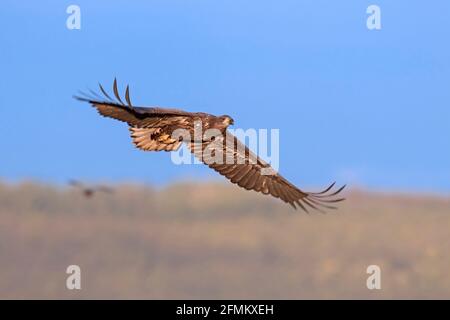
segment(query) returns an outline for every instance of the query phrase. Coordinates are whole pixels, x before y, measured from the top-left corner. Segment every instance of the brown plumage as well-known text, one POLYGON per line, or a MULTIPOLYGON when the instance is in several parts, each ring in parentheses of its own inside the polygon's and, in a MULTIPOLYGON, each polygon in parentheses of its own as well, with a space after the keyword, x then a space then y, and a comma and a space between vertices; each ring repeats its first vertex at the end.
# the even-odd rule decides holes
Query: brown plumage
POLYGON ((116 119, 127 123, 130 127, 131 137, 136 147, 145 151, 175 151, 185 142, 193 154, 200 160, 235 184, 248 190, 252 190, 278 198, 294 207, 299 206, 308 213, 308 207, 324 212, 320 208, 336 209, 332 204, 345 199, 335 197, 341 192, 345 186, 333 191, 334 183, 324 190, 317 193, 305 192, 299 189, 273 170, 270 166, 251 151, 226 129, 233 124, 233 119, 227 115, 219 116, 199 112, 193 113, 181 110, 155 107, 134 107, 131 102, 128 85, 125 94, 126 105, 119 96, 116 79, 114 79, 113 90, 116 101, 110 97, 100 84, 99 87, 105 98, 91 91, 92 96, 82 93, 74 98, 79 100, 89 102, 102 116, 116 119), (204 137, 196 137, 194 128, 200 126, 203 133, 209 129, 215 129, 222 134, 211 140, 204 137), (179 129, 183 129, 190 133, 191 140, 187 140, 172 134, 179 129), (271 170, 273 174, 265 174, 271 170))

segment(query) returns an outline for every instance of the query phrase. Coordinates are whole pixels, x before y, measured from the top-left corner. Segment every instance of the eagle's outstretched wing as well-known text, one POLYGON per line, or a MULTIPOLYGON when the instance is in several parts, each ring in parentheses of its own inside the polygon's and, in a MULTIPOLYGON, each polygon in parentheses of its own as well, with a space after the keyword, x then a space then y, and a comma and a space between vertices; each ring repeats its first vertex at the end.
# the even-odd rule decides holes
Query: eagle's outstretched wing
POLYGON ((114 193, 114 189, 110 187, 104 185, 92 186, 87 186, 83 183, 77 180, 72 179, 68 181, 69 185, 82 191, 86 197, 92 197, 94 193, 98 192, 102 192, 111 194, 114 193))
POLYGON ((117 81, 118 80, 114 79, 113 90, 116 100, 113 99, 104 89, 100 83, 99 86, 100 90, 103 95, 103 97, 91 90, 89 94, 80 91, 78 96, 73 96, 78 100, 88 102, 94 107, 96 108, 100 115, 122 121, 127 122, 130 126, 134 126, 142 128, 147 128, 154 127, 159 122, 164 119, 170 119, 174 117, 182 118, 183 117, 190 117, 194 114, 192 113, 177 109, 154 107, 136 107, 132 105, 129 92, 129 86, 126 87, 125 96, 126 105, 122 100, 118 92, 117 81))
POLYGON ((331 204, 345 200, 336 196, 344 189, 345 185, 335 191, 331 189, 336 185, 334 183, 324 190, 316 193, 305 192, 299 189, 271 168, 270 165, 258 157, 243 144, 233 135, 228 130, 226 136, 216 138, 213 145, 211 142, 197 143, 193 142, 189 144, 190 151, 200 160, 235 184, 243 188, 271 195, 282 200, 296 208, 296 204, 308 213, 308 207, 323 212, 320 208, 337 209, 331 204), (219 157, 214 153, 221 148, 222 153, 219 157), (222 161, 217 161, 217 159, 222 159, 222 161))
POLYGON ((87 102, 97 109, 100 115, 128 123, 130 127, 131 136, 136 147, 145 151, 172 151, 176 150, 180 147, 181 142, 172 138, 170 128, 188 128, 192 125, 190 119, 199 113, 192 113, 177 109, 154 107, 136 107, 132 105, 128 86, 126 87, 125 96, 126 105, 118 94, 117 80, 114 78, 113 89, 115 100, 108 94, 100 84, 99 85, 102 96, 93 91, 88 94, 80 91, 80 96, 73 96, 78 100, 87 102))

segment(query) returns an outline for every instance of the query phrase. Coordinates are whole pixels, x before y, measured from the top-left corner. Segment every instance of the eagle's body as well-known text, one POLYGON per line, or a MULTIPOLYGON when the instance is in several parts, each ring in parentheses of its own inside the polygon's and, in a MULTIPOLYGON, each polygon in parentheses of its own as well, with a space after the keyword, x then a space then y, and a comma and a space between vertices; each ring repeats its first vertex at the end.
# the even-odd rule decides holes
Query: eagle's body
POLYGON ((200 160, 232 182, 246 189, 272 195, 295 207, 298 205, 306 211, 307 206, 320 210, 319 207, 334 208, 328 204, 344 200, 334 198, 344 187, 330 193, 334 183, 322 192, 316 193, 303 192, 273 170, 270 166, 251 151, 226 129, 233 124, 233 119, 227 115, 217 116, 200 112, 187 112, 182 110, 154 107, 135 107, 131 104, 128 87, 125 94, 126 105, 121 99, 118 93, 116 80, 114 80, 114 94, 117 100, 113 100, 100 85, 100 89, 107 99, 91 92, 95 97, 88 96, 75 98, 91 103, 102 116, 113 118, 128 123, 133 141, 137 148, 147 151, 176 151, 182 143, 186 143, 194 155, 200 160), (198 131, 203 133, 213 129, 221 135, 211 137, 197 134, 198 131), (224 161, 217 161, 216 150, 223 152, 218 157, 224 161), (182 136, 176 135, 180 130, 189 134, 182 136), (266 173, 272 171, 272 175, 266 173))

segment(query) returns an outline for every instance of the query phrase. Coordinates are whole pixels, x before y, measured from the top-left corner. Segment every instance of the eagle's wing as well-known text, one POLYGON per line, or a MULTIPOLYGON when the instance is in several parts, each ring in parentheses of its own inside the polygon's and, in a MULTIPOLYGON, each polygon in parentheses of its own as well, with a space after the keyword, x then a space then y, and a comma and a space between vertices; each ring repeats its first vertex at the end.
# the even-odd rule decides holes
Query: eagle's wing
POLYGON ((99 88, 104 97, 91 90, 89 95, 81 91, 79 96, 73 96, 78 100, 88 102, 94 107, 96 108, 100 115, 116 119, 127 123, 131 126, 140 127, 140 128, 157 126, 161 119, 166 119, 172 117, 182 118, 185 117, 190 117, 194 114, 192 113, 177 109, 154 107, 137 107, 133 106, 130 99, 129 89, 128 85, 126 88, 125 97, 126 105, 122 100, 118 92, 117 82, 114 78, 113 90, 116 100, 113 99, 104 89, 99 83, 99 88))
POLYGON ((191 122, 190 118, 196 114, 177 109, 162 108, 156 107, 134 107, 130 101, 129 86, 126 87, 125 96, 126 105, 118 94, 117 82, 114 78, 113 90, 116 101, 108 94, 99 83, 99 88, 104 97, 92 91, 88 94, 80 92, 81 96, 75 96, 76 99, 87 102, 97 109, 100 115, 116 119, 128 123, 130 127, 131 136, 136 147, 145 151, 172 151, 176 150, 180 147, 181 142, 171 138, 171 133, 167 128, 171 127, 182 128, 189 128, 191 122))
POLYGON ((174 151, 178 149, 182 143, 182 141, 172 138, 171 133, 164 131, 164 127, 140 128, 130 127, 131 136, 136 147, 142 150, 147 151, 174 151))
POLYGON ((225 137, 216 137, 213 143, 209 142, 197 143, 193 142, 189 144, 190 151, 200 160, 235 184, 248 190, 253 190, 264 194, 268 194, 280 199, 296 208, 296 204, 308 213, 307 207, 313 208, 322 212, 321 207, 331 209, 336 209, 330 204, 344 200, 344 198, 335 198, 346 186, 341 187, 337 191, 333 191, 334 183, 324 190, 317 193, 313 193, 305 192, 299 189, 273 170, 270 165, 258 157, 243 144, 233 135, 227 131, 225 137), (222 154, 218 156, 215 152, 222 149, 222 154), (216 161, 221 158, 223 161, 216 161))

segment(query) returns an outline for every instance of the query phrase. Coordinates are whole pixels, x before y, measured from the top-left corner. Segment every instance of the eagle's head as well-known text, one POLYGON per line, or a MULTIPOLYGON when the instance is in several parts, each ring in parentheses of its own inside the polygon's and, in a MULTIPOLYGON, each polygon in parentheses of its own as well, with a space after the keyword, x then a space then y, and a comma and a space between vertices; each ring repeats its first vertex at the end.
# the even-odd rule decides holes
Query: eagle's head
POLYGON ((224 115, 219 118, 221 119, 224 126, 229 127, 227 126, 232 125, 234 124, 234 120, 231 117, 227 115, 224 115))

